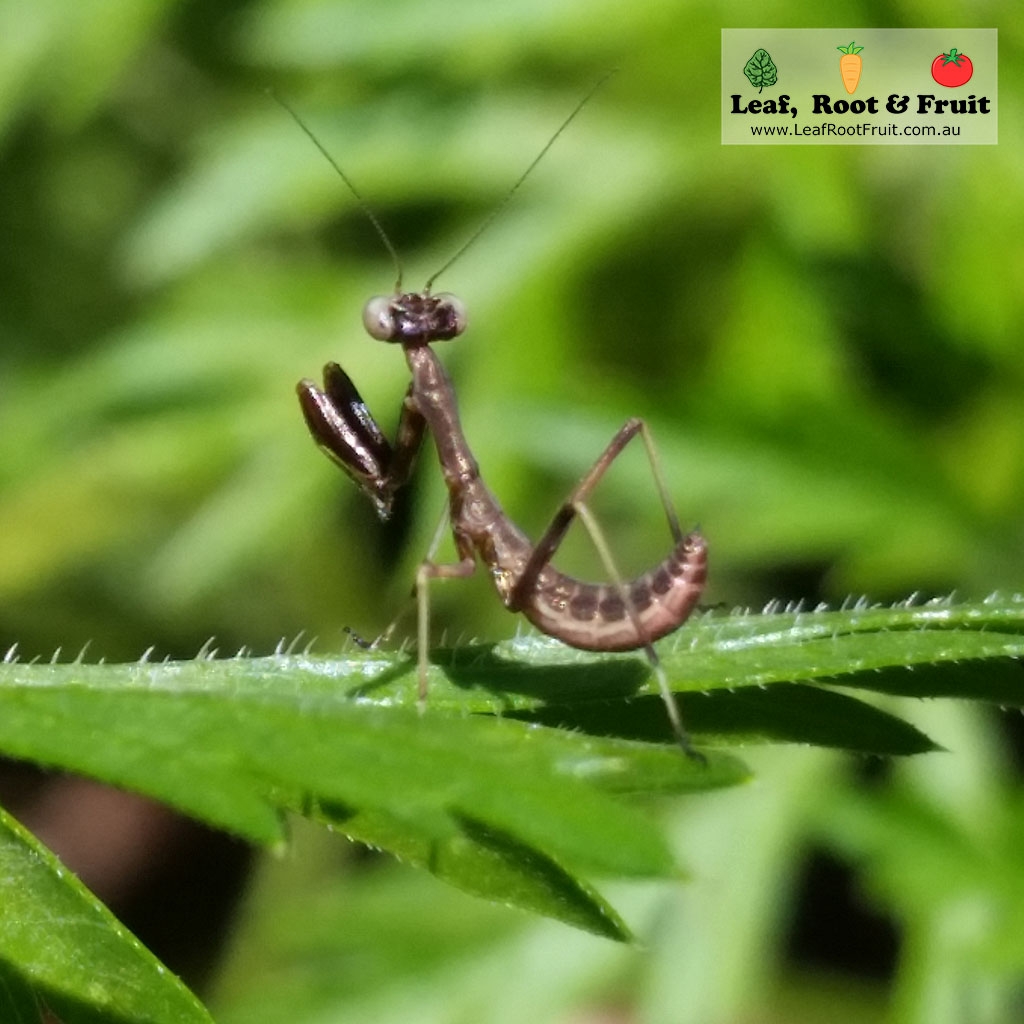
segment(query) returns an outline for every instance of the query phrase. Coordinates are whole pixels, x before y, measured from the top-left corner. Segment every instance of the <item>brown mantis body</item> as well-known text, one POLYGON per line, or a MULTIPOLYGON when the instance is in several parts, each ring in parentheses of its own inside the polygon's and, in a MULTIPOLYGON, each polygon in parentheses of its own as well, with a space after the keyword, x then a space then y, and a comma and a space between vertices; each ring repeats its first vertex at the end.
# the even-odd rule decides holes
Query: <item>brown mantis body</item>
MULTIPOLYGON (((398 279, 393 296, 371 298, 364 309, 363 324, 374 339, 401 344, 412 378, 402 405, 394 445, 385 438, 347 374, 335 363, 326 364, 323 389, 306 379, 297 388, 306 423, 317 444, 362 488, 383 518, 389 517, 395 494, 407 481, 427 430, 433 436, 449 494, 448 517, 459 561, 442 565, 433 560, 443 534, 440 529, 417 573, 419 697, 426 700, 429 627, 428 584, 432 578, 466 577, 475 571, 477 558, 484 563, 506 608, 523 614, 539 630, 574 647, 594 651, 644 650, 654 672, 676 737, 687 752, 692 753, 676 704, 652 643, 680 626, 695 609, 706 581, 707 543, 698 531, 683 535, 660 473, 650 433, 641 419, 628 419, 566 500, 536 546, 509 518, 483 480, 460 423, 454 387, 431 343, 455 338, 465 329, 465 314, 460 301, 450 294, 431 294, 431 283, 479 237, 500 206, 419 293, 402 293, 399 261, 390 241, 348 177, 293 110, 281 101, 346 183, 367 214, 396 263, 398 279), (671 553, 650 571, 624 582, 585 502, 612 462, 638 433, 643 440, 675 543, 671 553), (590 533, 611 582, 600 584, 580 581, 555 569, 550 562, 577 516, 590 533)), ((503 206, 602 82, 603 78, 580 102, 505 197, 503 206)))
POLYGON ((487 566, 499 595, 509 611, 520 612, 541 631, 576 648, 597 651, 644 650, 658 674, 659 685, 677 736, 689 750, 676 705, 652 643, 680 626, 696 606, 706 579, 706 542, 697 531, 684 536, 662 486, 646 426, 638 418, 627 421, 561 507, 536 546, 509 518, 485 483, 461 428, 453 385, 430 343, 456 337, 466 325, 461 305, 453 296, 412 293, 371 299, 363 315, 371 336, 401 345, 413 378, 402 405, 394 448, 387 442, 346 373, 334 362, 325 366, 323 390, 307 379, 299 382, 298 393, 307 424, 318 445, 359 484, 385 519, 390 513, 395 492, 406 483, 427 429, 434 438, 449 495, 449 519, 459 562, 435 564, 432 549, 417 573, 416 591, 419 604, 419 683, 421 699, 425 698, 429 579, 437 577, 466 577, 475 571, 477 557, 487 566), (637 433, 644 437, 676 546, 655 568, 631 581, 622 581, 584 502, 610 464, 637 433), (612 581, 606 584, 586 583, 555 570, 550 561, 577 515, 590 530, 612 581))

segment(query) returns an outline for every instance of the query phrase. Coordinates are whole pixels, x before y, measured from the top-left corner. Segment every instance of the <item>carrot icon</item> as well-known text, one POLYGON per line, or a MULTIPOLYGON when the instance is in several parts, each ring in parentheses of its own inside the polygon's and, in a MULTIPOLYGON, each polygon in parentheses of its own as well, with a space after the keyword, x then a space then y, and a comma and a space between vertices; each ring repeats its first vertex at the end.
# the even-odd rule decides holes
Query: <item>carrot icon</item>
POLYGON ((862 58, 858 55, 864 47, 856 45, 852 42, 847 46, 836 47, 843 55, 840 60, 840 71, 844 86, 848 94, 853 94, 859 83, 862 70, 862 58))

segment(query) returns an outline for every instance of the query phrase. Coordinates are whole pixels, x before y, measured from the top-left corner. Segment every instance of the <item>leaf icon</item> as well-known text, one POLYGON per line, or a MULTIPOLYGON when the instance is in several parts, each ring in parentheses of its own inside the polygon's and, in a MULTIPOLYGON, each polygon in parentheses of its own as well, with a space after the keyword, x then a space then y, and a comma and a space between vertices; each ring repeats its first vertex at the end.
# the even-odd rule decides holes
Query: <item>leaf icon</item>
POLYGON ((754 87, 758 87, 758 92, 762 91, 764 86, 774 85, 777 81, 778 71, 766 49, 758 48, 744 66, 744 73, 754 87))

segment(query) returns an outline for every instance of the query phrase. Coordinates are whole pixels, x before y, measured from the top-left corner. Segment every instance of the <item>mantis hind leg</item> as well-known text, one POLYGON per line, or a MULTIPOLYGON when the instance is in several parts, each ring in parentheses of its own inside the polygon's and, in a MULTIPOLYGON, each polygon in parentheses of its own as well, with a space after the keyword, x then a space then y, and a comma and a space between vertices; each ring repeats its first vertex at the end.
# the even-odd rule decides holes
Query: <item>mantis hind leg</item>
MULTIPOLYGON (((585 527, 598 553, 605 571, 618 593, 639 635, 645 637, 642 625, 628 588, 623 581, 599 524, 587 505, 578 501, 574 505, 574 511, 585 527)), ((706 758, 694 748, 683 723, 675 693, 670 688, 665 671, 657 652, 650 640, 643 638, 641 646, 650 665, 674 735, 679 745, 688 757, 704 762, 706 758)))
POLYGON ((601 560, 605 573, 616 590, 639 639, 637 648, 642 649, 651 667, 676 740, 689 757, 704 759, 694 749, 684 727, 675 695, 670 688, 660 659, 642 624, 641 618, 597 521, 586 502, 606 472, 632 439, 639 435, 644 444, 651 470, 674 542, 680 545, 684 536, 666 485, 652 436, 645 422, 638 418, 631 418, 622 426, 561 506, 531 555, 510 600, 510 607, 515 611, 528 604, 536 588, 540 573, 551 561, 573 522, 579 518, 586 529, 601 560))

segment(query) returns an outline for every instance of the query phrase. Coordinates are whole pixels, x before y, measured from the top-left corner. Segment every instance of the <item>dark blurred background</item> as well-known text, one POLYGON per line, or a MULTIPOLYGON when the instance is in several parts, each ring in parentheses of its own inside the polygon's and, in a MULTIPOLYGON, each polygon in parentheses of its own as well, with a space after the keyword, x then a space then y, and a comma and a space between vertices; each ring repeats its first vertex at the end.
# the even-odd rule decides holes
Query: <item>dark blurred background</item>
MULTIPOLYGON (((295 106, 366 196, 403 256, 407 286, 417 287, 471 235, 589 87, 611 67, 619 67, 484 236, 437 284, 468 303, 470 330, 442 352, 458 387, 466 432, 504 508, 535 537, 576 479, 629 415, 650 421, 683 520, 700 523, 713 545, 709 602, 758 608, 771 599, 839 602, 852 594, 878 600, 1019 588, 1024 577, 1024 218, 1020 100, 1023 21, 1010 2, 930 4, 928 22, 1000 28, 999 146, 722 147, 719 142, 720 28, 751 24, 728 3, 434 0, 243 0, 197 3, 54 2, 0 7, 0 647, 17 643, 21 656, 123 659, 192 656, 210 636, 222 652, 267 652, 301 634, 326 651, 343 644, 343 626, 373 637, 402 607, 444 499, 431 449, 390 524, 314 448, 300 419, 293 384, 333 359, 344 365, 389 431, 408 380, 401 354, 363 334, 359 312, 368 295, 391 290, 394 269, 368 221, 323 158, 266 92, 270 87, 295 106)), ((664 554, 669 535, 639 446, 617 462, 594 503, 625 571, 641 570, 664 554)), ((502 637, 517 629, 483 577, 434 588, 436 635, 502 637)), ((920 27, 917 4, 844 3, 828 13, 833 23, 920 27)), ((762 25, 817 26, 820 4, 792 2, 758 7, 762 25)), ((582 539, 569 545, 560 564, 582 574, 600 572, 582 539)), ((884 976, 892 937, 881 940, 884 976)))

